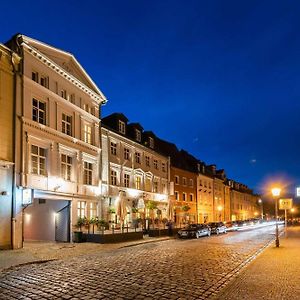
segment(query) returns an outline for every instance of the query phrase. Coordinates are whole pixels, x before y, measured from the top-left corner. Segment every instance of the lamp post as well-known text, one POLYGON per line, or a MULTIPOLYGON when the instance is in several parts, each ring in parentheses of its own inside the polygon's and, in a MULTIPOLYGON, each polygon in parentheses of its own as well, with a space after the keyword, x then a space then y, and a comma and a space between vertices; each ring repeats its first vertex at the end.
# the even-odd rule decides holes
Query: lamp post
POLYGON ((263 221, 263 203, 262 199, 258 199, 258 202, 261 207, 261 218, 263 221))
POLYGON ((293 224, 293 215, 295 211, 295 208, 291 208, 291 211, 290 209, 292 216, 292 226, 293 224))
POLYGON ((278 199, 280 195, 281 189, 276 187, 272 189, 272 194, 274 198, 275 202, 275 209, 276 225, 276 239, 275 241, 276 247, 279 247, 279 240, 278 223, 278 199))

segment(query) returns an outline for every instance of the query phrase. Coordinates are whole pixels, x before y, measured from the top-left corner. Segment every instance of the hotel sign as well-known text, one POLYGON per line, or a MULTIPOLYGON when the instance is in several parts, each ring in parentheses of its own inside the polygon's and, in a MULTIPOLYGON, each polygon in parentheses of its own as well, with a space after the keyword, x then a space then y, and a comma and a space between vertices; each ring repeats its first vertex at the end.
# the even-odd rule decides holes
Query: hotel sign
POLYGON ((279 209, 282 210, 288 210, 292 208, 293 204, 293 199, 291 198, 287 198, 283 199, 280 199, 279 202, 279 209))
POLYGON ((296 197, 300 197, 300 187, 296 187, 296 197))

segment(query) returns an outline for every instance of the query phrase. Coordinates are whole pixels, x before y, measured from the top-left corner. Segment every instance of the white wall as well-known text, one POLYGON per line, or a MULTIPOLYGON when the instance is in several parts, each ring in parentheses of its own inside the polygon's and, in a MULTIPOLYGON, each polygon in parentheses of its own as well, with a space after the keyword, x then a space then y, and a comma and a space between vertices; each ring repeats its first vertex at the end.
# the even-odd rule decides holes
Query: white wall
POLYGON ((33 204, 25 209, 24 220, 24 238, 28 240, 38 240, 55 241, 55 213, 67 205, 69 201, 57 200, 49 200, 47 199, 45 204, 39 204, 39 199, 34 199, 33 204))

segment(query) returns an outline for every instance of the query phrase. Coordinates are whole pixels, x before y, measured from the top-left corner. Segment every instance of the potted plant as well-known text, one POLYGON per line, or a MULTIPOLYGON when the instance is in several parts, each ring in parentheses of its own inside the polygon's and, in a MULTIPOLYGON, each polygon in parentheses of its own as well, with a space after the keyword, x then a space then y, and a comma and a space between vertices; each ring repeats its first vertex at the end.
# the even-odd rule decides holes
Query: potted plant
POLYGON ((97 226, 98 221, 98 217, 93 217, 89 220, 89 224, 93 225, 92 226, 92 231, 94 235, 95 232, 95 226, 97 226))
POLYGON ((74 231, 74 242, 80 243, 81 241, 82 243, 82 235, 83 237, 82 229, 82 225, 83 227, 85 223, 85 219, 81 217, 79 217, 75 225, 74 226, 80 230, 78 231, 74 231))

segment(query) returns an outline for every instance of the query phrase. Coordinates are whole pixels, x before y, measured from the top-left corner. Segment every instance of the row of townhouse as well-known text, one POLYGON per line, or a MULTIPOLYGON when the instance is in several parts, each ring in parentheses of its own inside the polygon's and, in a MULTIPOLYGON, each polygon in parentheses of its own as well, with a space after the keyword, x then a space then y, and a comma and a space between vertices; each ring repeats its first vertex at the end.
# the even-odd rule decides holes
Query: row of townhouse
POLYGON ((24 240, 42 240, 71 241, 72 232, 79 217, 98 217, 116 225, 122 222, 128 225, 134 224, 137 219, 147 220, 151 218, 160 220, 167 219, 179 224, 190 222, 206 222, 216 220, 246 219, 255 215, 257 196, 245 187, 227 179, 224 172, 206 164, 198 160, 183 150, 179 151, 175 145, 160 139, 151 131, 145 131, 139 123, 129 123, 125 115, 119 112, 100 119, 102 105, 106 103, 107 99, 72 54, 23 35, 18 34, 0 48, 0 128, 1 132, 0 157, 0 248, 21 248, 24 240), (120 220, 116 211, 121 200, 125 202, 126 213, 124 220, 120 220))

